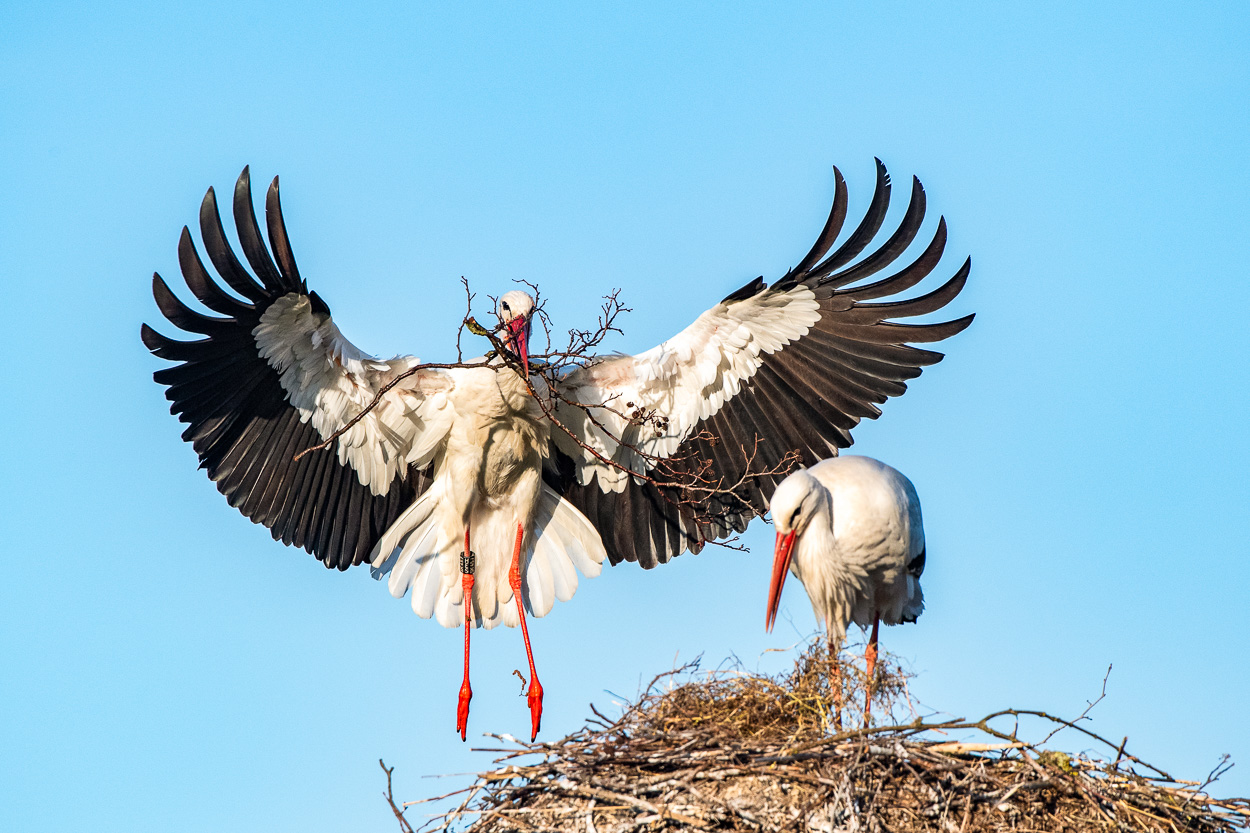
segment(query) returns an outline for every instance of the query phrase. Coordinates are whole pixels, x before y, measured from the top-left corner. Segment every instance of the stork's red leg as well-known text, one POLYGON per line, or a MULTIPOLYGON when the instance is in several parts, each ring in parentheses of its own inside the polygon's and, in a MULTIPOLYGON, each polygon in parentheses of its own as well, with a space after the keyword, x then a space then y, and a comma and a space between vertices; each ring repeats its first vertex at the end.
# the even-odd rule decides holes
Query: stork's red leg
POLYGON ((841 732, 843 728, 842 718, 843 696, 843 683, 840 659, 840 644, 831 639, 828 643, 828 658, 830 665, 830 681, 832 692, 833 720, 835 731, 841 732))
POLYGON ((459 693, 457 712, 457 731, 461 736, 463 741, 467 740, 467 721, 472 693, 469 679, 470 637, 472 626, 472 595, 474 583, 475 558, 470 549, 470 531, 466 525, 464 551, 461 557, 461 577, 464 599, 463 604, 465 613, 464 630, 464 644, 465 644, 463 681, 459 693))
POLYGON ((524 528, 519 522, 509 577, 510 585, 513 591, 517 607, 530 673, 530 685, 527 695, 527 702, 531 712, 532 728, 531 742, 535 739, 541 725, 543 690, 537 676, 527 629, 525 613, 522 598, 522 580, 520 566, 520 559, 524 535, 524 528))
POLYGON ((875 674, 878 657, 878 647, 879 613, 874 613, 873 624, 868 644, 865 651, 866 671, 867 680, 866 685, 865 714, 865 725, 868 722, 875 679, 875 674))

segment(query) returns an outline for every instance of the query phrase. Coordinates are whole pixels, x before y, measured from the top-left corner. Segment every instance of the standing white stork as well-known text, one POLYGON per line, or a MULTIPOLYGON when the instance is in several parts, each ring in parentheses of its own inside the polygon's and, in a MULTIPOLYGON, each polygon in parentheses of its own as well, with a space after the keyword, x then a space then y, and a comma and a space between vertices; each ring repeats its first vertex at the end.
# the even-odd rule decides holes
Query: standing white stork
MULTIPOLYGON (((498 309, 511 355, 473 360, 456 367, 424 367, 388 389, 379 404, 323 450, 295 458, 345 427, 384 387, 420 364, 414 356, 377 361, 342 337, 325 303, 301 278, 291 251, 274 178, 265 201, 269 248, 256 221, 247 168, 236 182, 232 214, 250 274, 228 245, 211 188, 200 208, 200 232, 210 261, 233 295, 208 274, 185 227, 178 247, 181 272, 192 294, 218 318, 185 307, 157 274, 152 285, 157 305, 174 326, 204 338, 177 342, 143 325, 142 340, 155 355, 178 363, 155 374, 209 476, 232 505, 284 543, 305 548, 327 566, 342 570, 367 560, 397 598, 410 591, 414 612, 448 626, 521 626, 530 663, 532 738, 540 728, 542 693, 534 668, 524 614, 542 616, 577 590, 578 574, 597 576, 603 562, 637 561, 645 569, 743 529, 752 517, 764 513, 778 477, 748 474, 775 470, 792 452, 808 465, 851 443, 850 429, 942 355, 906 343, 940 341, 966 328, 973 316, 936 324, 903 325, 885 319, 927 314, 943 307, 964 287, 970 263, 931 293, 903 301, 865 303, 907 291, 935 269, 946 242, 944 219, 917 259, 883 280, 863 280, 890 266, 913 242, 925 215, 925 194, 917 180, 899 226, 878 250, 856 260, 879 231, 889 203, 890 180, 878 160, 876 190, 863 220, 830 255, 846 216, 846 185, 836 167, 834 205, 818 241, 800 263, 770 287, 760 277, 727 296, 672 339, 637 356, 609 355, 547 383, 542 373, 523 379, 533 298, 516 290, 501 297, 498 309), (690 475, 734 486, 734 494, 692 493, 682 485, 690 475), (552 402, 553 422, 530 389, 552 402)), ((457 732, 466 737, 469 627, 465 631, 465 673, 457 711, 457 732)))
POLYGON ((794 471, 777 486, 770 504, 777 537, 765 628, 772 632, 786 575, 791 571, 803 583, 818 619, 824 621, 831 655, 835 660, 850 621, 871 632, 865 652, 867 684, 865 716, 870 703, 877 656, 879 622, 893 625, 915 621, 925 607, 919 580, 925 565, 926 551, 920 502, 913 484, 896 469, 869 457, 847 456, 827 459, 810 468, 794 471))

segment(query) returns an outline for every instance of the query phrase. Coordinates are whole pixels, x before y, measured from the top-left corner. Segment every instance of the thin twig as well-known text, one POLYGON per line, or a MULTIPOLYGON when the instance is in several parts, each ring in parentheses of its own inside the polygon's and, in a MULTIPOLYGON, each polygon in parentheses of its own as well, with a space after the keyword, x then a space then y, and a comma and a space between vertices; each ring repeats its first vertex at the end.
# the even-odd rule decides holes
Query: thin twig
POLYGON ((386 791, 384 795, 390 807, 399 823, 402 833, 415 833, 412 827, 405 817, 404 811, 397 806, 393 797, 392 784, 392 775, 395 767, 387 768, 382 759, 379 759, 379 764, 386 775, 386 791))

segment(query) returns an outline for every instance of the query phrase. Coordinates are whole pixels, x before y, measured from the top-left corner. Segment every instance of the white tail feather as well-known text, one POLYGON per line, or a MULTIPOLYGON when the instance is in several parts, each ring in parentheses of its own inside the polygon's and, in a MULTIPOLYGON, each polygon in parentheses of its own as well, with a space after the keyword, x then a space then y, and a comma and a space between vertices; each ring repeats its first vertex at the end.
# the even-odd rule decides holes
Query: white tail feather
POLYGON ((437 558, 430 554, 421 559, 422 565, 411 587, 412 596, 411 600, 412 608, 417 615, 422 618, 430 618, 434 612, 442 581, 442 573, 437 558))
POLYGON ((527 607, 530 614, 537 617, 545 616, 554 604, 554 584, 550 562, 554 558, 564 557, 558 548, 558 543, 553 540, 553 536, 545 535, 535 541, 525 573, 525 586, 527 607))
POLYGON ((590 523, 579 511, 544 484, 535 523, 535 527, 539 536, 551 533, 559 539, 563 550, 573 565, 587 578, 597 577, 601 571, 606 552, 599 534, 590 523))
MULTIPOLYGON (((397 599, 410 591, 412 609, 421 618, 434 618, 447 628, 457 628, 464 622, 464 600, 459 575, 460 540, 447 534, 439 509, 443 504, 436 483, 389 527, 371 553, 372 574, 377 580, 388 576, 388 589, 397 599)), ((527 613, 536 617, 546 616, 556 600, 569 601, 578 589, 578 571, 588 578, 600 574, 606 555, 600 536, 581 513, 544 484, 523 558, 524 595, 527 613)), ((514 521, 497 512, 478 512, 472 524, 478 557, 473 598, 476 627, 518 626, 519 618, 508 577, 514 521)))
MULTIPOLYGON (((392 523, 370 553, 371 575, 378 580, 394 570, 401 553, 399 548, 403 539, 410 533, 428 522, 438 503, 435 496, 436 488, 431 488, 422 495, 392 523)), ((400 597, 404 594, 400 592, 396 597, 400 597)))
POLYGON ((437 537, 437 525, 427 519, 426 523, 411 533, 405 541, 391 571, 388 584, 391 594, 396 598, 401 598, 413 585, 423 567, 436 560, 438 550, 435 545, 437 537))
POLYGON ((554 591, 556 599, 565 602, 569 601, 575 593, 578 585, 577 575, 572 561, 562 548, 555 557, 548 559, 554 583, 554 591))
MULTIPOLYGON (((578 586, 577 572, 574 565, 574 552, 582 549, 582 543, 567 530, 557 524, 548 524, 543 531, 541 539, 551 542, 553 551, 548 558, 548 565, 551 570, 556 598, 563 602, 572 598, 578 586)), ((585 554, 582 550, 579 555, 585 558, 585 554)))
POLYGON ((459 581, 443 582, 443 591, 438 597, 434 612, 437 620, 441 625, 447 628, 457 628, 463 623, 464 619, 463 605, 465 601, 462 588, 459 581))

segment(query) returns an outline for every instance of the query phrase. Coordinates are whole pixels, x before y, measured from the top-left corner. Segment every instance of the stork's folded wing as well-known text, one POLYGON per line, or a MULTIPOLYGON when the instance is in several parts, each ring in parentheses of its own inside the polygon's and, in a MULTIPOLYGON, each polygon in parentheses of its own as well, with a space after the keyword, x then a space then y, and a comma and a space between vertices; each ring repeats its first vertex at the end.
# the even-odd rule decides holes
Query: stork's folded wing
POLYGON ((906 382, 943 356, 908 344, 941 341, 967 327, 973 315, 937 324, 902 324, 890 320, 932 313, 948 304, 963 288, 971 262, 966 260, 951 279, 930 293, 906 300, 867 303, 907 291, 933 272, 947 242, 945 220, 939 219, 933 238, 913 262, 883 280, 863 282, 891 265, 913 242, 925 218, 925 192, 914 178, 910 203, 898 227, 878 249, 856 261, 880 230, 889 204, 890 179, 878 159, 876 191, 862 222, 831 255, 846 216, 846 185, 836 167, 834 206, 817 242, 798 265, 770 287, 760 278, 732 293, 671 340, 636 356, 614 356, 580 369, 563 380, 557 415, 568 431, 552 430, 554 452, 546 474, 549 482, 599 527, 612 563, 627 559, 649 567, 743 529, 752 517, 763 513, 791 452, 806 466, 852 444, 850 431, 862 418, 879 416, 879 404, 906 391, 906 382))
POLYGON ((206 308, 224 317, 204 315, 185 306, 157 274, 152 287, 160 312, 179 329, 205 336, 195 341, 175 341, 144 325, 141 338, 153 354, 178 363, 153 374, 156 381, 166 386, 172 412, 189 425, 184 434, 217 487, 246 517, 269 528, 274 538, 310 551, 328 566, 344 569, 365 559, 381 534, 427 485, 424 469, 436 444, 444 437, 451 415, 445 399, 452 383, 445 375, 426 369, 396 382, 372 411, 345 431, 330 447, 294 458, 344 428, 387 384, 418 364, 412 356, 381 362, 361 352, 340 334, 325 303, 301 280, 286 236, 275 177, 266 197, 266 221, 273 258, 265 245, 252 205, 249 176, 245 167, 235 187, 233 210, 241 248, 256 277, 239 262, 226 240, 213 191, 209 189, 200 210, 201 235, 211 263, 234 296, 208 274, 185 227, 178 247, 181 271, 190 290, 206 308))

